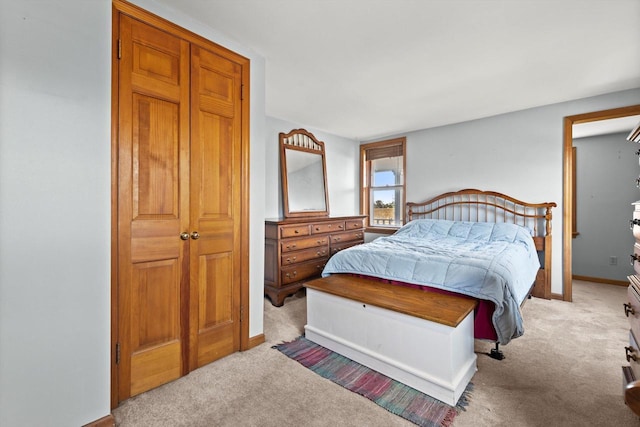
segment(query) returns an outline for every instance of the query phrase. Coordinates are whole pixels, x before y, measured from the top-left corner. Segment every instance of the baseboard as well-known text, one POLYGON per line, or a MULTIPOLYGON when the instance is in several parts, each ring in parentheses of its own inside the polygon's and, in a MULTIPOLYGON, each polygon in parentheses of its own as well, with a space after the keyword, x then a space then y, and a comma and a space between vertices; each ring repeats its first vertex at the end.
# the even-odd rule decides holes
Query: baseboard
POLYGON ((630 282, 625 281, 610 279, 601 278, 586 276, 576 275, 572 275, 572 280, 579 280, 598 283, 613 285, 618 286, 628 286, 630 282))
POLYGON ((265 342, 265 336, 264 334, 260 334, 253 337, 250 337, 248 342, 248 346, 247 350, 251 349, 265 342))
POLYGON ((82 427, 114 427, 115 425, 115 420, 112 414, 110 414, 106 416, 95 421, 89 423, 82 427))

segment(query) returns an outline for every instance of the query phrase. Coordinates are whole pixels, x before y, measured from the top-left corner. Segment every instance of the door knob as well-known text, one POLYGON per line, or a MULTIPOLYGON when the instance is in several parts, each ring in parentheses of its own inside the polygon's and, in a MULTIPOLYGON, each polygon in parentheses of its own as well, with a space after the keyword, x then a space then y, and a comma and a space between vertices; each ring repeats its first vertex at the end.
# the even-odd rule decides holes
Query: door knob
POLYGON ((183 233, 180 233, 180 236, 181 240, 188 240, 189 238, 189 233, 185 232, 181 232, 183 233))
POLYGON ((195 231, 191 233, 191 237, 194 241, 195 240, 199 239, 200 236, 198 232, 196 231, 195 231))

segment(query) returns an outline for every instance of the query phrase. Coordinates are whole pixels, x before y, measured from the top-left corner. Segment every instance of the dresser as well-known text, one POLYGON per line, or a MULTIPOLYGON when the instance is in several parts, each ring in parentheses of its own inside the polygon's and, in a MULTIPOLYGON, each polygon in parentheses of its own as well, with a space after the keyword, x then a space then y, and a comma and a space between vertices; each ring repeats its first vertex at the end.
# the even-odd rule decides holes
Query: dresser
POLYGON ((627 292, 627 297, 628 301, 624 304, 625 315, 628 317, 630 325, 629 334, 629 345, 624 348, 626 356, 629 366, 622 366, 623 376, 623 390, 625 402, 636 415, 640 415, 640 380, 640 353, 637 338, 635 337, 640 337, 640 275, 633 275, 628 277, 630 282, 627 292))
MULTIPOLYGON (((627 405, 635 414, 640 416, 640 348, 638 338, 640 338, 640 201, 633 203, 633 215, 630 221, 630 227, 635 239, 631 261, 635 274, 628 276, 629 284, 627 291, 627 301, 623 305, 625 314, 629 321, 630 326, 629 333, 629 344, 624 349, 629 366, 622 366, 623 379, 622 383, 624 400, 627 405)), ((640 142, 640 123, 626 139, 635 142, 640 142)), ((636 181, 636 185, 640 188, 640 176, 636 181)), ((640 155, 640 149, 636 154, 640 155)))
POLYGON ((357 216, 269 219, 265 221, 265 255, 264 292, 274 306, 282 306, 285 298, 297 292, 307 280, 319 277, 327 261, 331 256, 339 251, 364 242, 364 220, 367 216, 357 216))

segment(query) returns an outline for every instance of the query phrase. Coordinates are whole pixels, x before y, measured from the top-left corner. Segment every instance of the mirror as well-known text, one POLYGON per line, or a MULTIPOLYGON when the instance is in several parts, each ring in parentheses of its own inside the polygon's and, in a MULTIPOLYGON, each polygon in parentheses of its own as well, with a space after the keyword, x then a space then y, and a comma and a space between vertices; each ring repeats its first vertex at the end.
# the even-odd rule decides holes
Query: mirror
POLYGON ((318 140, 310 133, 303 129, 296 129, 287 134, 280 133, 280 146, 284 212, 284 217, 329 216, 328 195, 326 181, 326 167, 324 147, 324 143, 318 140))

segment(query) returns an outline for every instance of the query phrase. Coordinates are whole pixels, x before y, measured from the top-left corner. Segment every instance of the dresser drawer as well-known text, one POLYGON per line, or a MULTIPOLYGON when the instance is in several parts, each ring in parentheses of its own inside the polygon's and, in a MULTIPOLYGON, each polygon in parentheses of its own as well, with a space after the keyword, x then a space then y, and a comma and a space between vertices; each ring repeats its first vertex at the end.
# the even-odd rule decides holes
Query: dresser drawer
POLYGON ((328 246, 329 238, 328 236, 320 236, 318 237, 314 237, 299 239, 293 239, 281 242, 281 251, 282 253, 323 246, 328 246))
POLYGON ((322 258, 326 258, 329 254, 328 245, 313 248, 300 251, 290 252, 283 254, 281 262, 282 266, 290 265, 314 259, 322 258))
POLYGON ((310 262, 288 267, 283 267, 281 271, 281 280, 283 285, 284 285, 308 278, 317 276, 321 274, 325 264, 326 264, 327 258, 320 259, 315 262, 310 262))
POLYGON ((296 225, 292 226, 283 226, 279 227, 280 234, 280 238, 300 237, 307 236, 311 234, 310 232, 309 225, 296 225))
POLYGON ((335 221, 333 222, 328 222, 316 223, 311 225, 312 234, 317 234, 333 232, 338 231, 343 231, 345 228, 345 221, 335 221))
POLYGON ((357 229, 364 228, 364 219, 356 219, 354 220, 347 220, 345 223, 345 229, 348 230, 352 230, 357 229))
POLYGON ((364 241, 350 241, 352 242, 347 242, 339 244, 332 244, 331 247, 331 255, 333 255, 338 252, 347 248, 361 244, 364 241))
POLYGON ((633 267, 636 275, 640 275, 640 243, 636 242, 634 245, 633 249, 633 253, 631 256, 631 264, 633 267))
POLYGON ((633 218, 630 222, 630 227, 634 236, 637 241, 640 241, 640 204, 636 203, 634 203, 634 207, 635 207, 633 214, 633 218))
POLYGON ((630 284, 627 289, 627 301, 624 305, 625 314, 628 318, 631 330, 635 333, 636 336, 640 336, 640 278, 634 275, 628 277, 630 284))
POLYGON ((629 346, 625 346, 625 355, 628 362, 636 378, 640 378, 640 349, 635 338, 633 331, 629 330, 629 346))
POLYGON ((332 244, 359 240, 363 240, 364 236, 364 233, 361 229, 360 231, 348 232, 332 234, 330 237, 331 243, 332 244))

